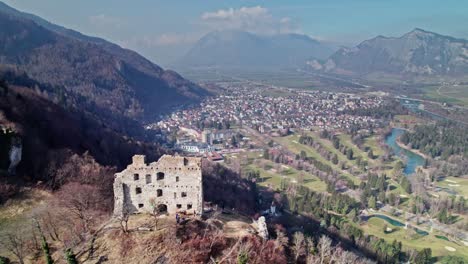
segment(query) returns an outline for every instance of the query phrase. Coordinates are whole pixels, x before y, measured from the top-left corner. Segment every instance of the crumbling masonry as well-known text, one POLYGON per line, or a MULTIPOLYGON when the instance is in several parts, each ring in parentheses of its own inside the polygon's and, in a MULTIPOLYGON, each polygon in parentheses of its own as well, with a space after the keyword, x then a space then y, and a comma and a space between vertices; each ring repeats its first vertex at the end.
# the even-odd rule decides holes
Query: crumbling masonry
POLYGON ((184 211, 190 214, 202 214, 203 210, 203 192, 201 162, 201 158, 164 155, 156 162, 145 164, 145 156, 141 155, 134 155, 132 164, 128 165, 126 169, 119 173, 115 174, 114 187, 114 215, 119 216, 125 213, 151 213, 156 211, 172 213, 184 211))

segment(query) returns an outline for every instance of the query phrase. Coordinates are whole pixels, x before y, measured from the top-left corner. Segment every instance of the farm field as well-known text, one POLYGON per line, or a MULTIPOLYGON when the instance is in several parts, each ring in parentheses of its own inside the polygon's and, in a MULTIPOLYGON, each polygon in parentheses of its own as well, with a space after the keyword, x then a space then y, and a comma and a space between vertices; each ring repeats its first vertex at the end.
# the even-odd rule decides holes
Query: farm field
POLYGON ((468 106, 468 85, 447 85, 445 86, 430 86, 423 88, 425 98, 428 99, 443 103, 457 104, 465 106, 468 106))

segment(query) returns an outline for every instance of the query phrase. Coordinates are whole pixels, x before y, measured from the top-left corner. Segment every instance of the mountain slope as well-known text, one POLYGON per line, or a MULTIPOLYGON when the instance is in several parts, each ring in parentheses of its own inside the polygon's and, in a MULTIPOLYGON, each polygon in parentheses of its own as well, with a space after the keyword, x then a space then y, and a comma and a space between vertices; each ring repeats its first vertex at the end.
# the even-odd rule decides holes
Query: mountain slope
POLYGON ((122 48, 116 45, 100 39, 86 36, 74 31, 68 30, 50 23, 35 16, 15 11, 1 4, 0 9, 0 64, 11 65, 20 70, 27 72, 29 76, 40 82, 58 86, 82 96, 84 100, 99 106, 104 110, 118 115, 140 119, 152 119, 158 116, 161 112, 180 105, 195 102, 209 93, 172 71, 167 71, 152 63, 136 53, 122 48))
POLYGON ((393 38, 380 36, 363 42, 354 48, 345 48, 341 49, 334 54, 323 65, 313 61, 308 63, 313 68, 338 73, 353 74, 364 75, 377 72, 399 75, 449 75, 454 76, 463 75, 468 73, 468 41, 438 34, 419 29, 416 29, 398 38, 393 38))
POLYGON ((51 188, 55 189, 70 181, 80 182, 104 187, 107 191, 106 206, 112 204, 112 182, 114 170, 124 168, 130 161, 133 153, 146 153, 151 159, 156 159, 165 151, 156 144, 145 143, 131 139, 120 134, 105 124, 98 121, 79 109, 70 109, 61 106, 44 97, 43 87, 39 87, 35 90, 25 87, 13 85, 2 85, 0 92, 0 130, 6 128, 13 131, 15 139, 6 140, 2 146, 0 156, 4 157, 12 147, 14 142, 21 142, 21 158, 14 176, 5 173, 9 162, 0 167, 0 204, 16 192, 16 188, 30 184, 35 184, 40 181, 51 188))
POLYGON ((311 57, 323 59, 330 55, 333 51, 332 47, 312 39, 305 35, 291 34, 286 34, 270 36, 263 36, 241 31, 216 31, 208 34, 201 38, 188 53, 182 59, 179 63, 180 66, 191 67, 225 67, 260 68, 275 68, 294 67, 303 64, 307 59, 311 57))

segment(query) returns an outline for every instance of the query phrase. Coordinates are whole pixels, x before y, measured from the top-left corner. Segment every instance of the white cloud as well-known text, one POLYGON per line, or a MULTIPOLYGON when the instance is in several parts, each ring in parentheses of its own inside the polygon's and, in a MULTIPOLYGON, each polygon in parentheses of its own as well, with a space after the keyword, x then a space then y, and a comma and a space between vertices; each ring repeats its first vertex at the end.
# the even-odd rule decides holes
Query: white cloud
POLYGON ((214 12, 206 12, 201 15, 202 24, 212 30, 240 30, 262 34, 267 34, 290 33, 299 31, 297 26, 290 17, 275 18, 268 9, 260 6, 256 6, 252 7, 243 7, 236 9, 231 8, 218 10, 214 12))

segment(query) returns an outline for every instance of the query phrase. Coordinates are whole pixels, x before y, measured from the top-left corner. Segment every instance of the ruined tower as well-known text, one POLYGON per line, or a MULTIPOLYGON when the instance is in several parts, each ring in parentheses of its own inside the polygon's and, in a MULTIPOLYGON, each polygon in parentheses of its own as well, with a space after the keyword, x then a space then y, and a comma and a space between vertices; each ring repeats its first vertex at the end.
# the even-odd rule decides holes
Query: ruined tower
POLYGON ((115 173, 114 186, 114 215, 118 216, 124 213, 134 213, 145 212, 150 213, 156 210, 172 213, 184 211, 190 214, 203 214, 203 192, 201 162, 200 158, 164 155, 158 161, 147 164, 143 155, 134 155, 132 164, 128 165, 126 169, 119 173, 115 173))

